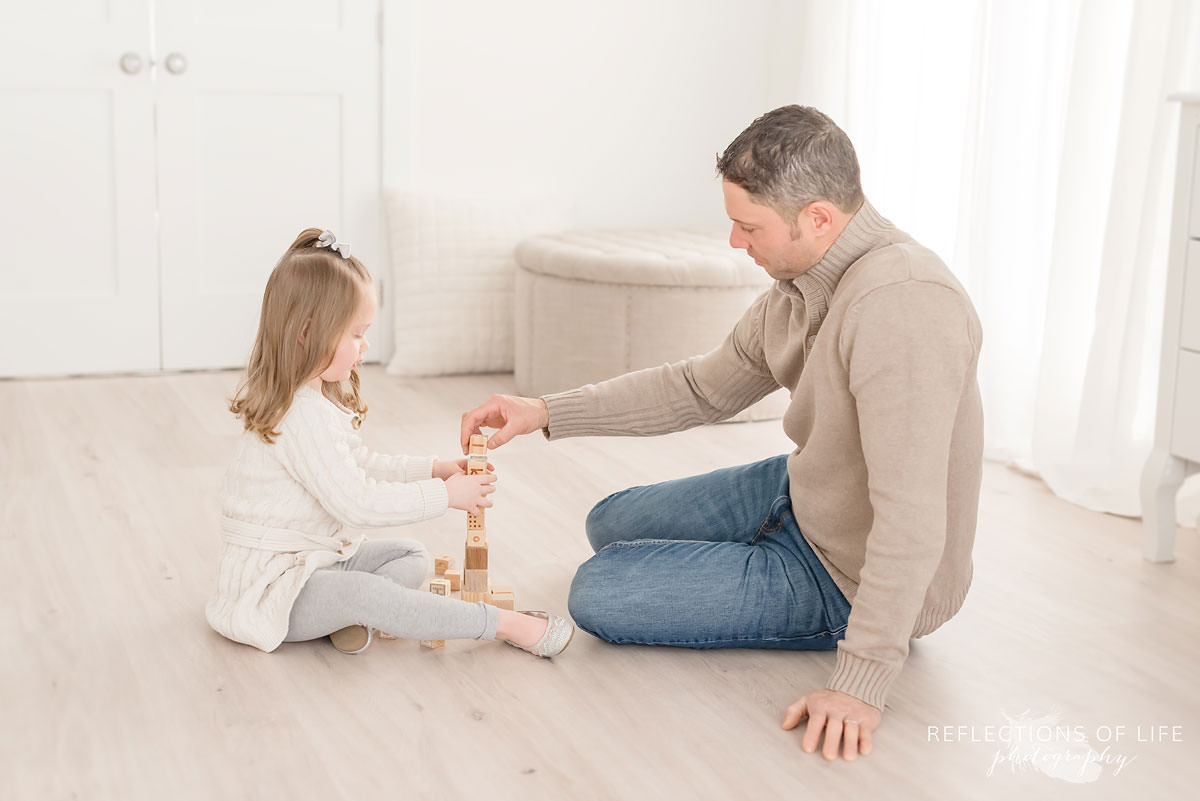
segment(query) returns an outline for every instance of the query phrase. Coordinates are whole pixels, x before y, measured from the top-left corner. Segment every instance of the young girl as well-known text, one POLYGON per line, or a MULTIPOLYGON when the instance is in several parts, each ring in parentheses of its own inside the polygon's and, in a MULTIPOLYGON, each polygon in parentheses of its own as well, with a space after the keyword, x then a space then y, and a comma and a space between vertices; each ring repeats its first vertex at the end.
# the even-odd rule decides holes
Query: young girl
POLYGON ((428 553, 419 542, 401 539, 373 540, 347 534, 342 527, 387 527, 441 516, 449 507, 474 512, 491 505, 495 475, 466 476, 466 461, 372 454, 355 434, 367 409, 359 395, 358 366, 367 350, 366 333, 377 309, 373 286, 364 265, 327 230, 307 229, 299 235, 271 273, 264 295, 259 327, 246 375, 229 407, 246 428, 237 455, 225 478, 222 496, 223 545, 216 592, 205 608, 209 624, 225 637, 270 652, 283 643, 330 636, 338 649, 355 654, 368 646, 374 629, 410 639, 500 639, 542 657, 554 656, 567 646, 575 629, 566 619, 542 612, 518 613, 419 591, 428 568, 428 553))

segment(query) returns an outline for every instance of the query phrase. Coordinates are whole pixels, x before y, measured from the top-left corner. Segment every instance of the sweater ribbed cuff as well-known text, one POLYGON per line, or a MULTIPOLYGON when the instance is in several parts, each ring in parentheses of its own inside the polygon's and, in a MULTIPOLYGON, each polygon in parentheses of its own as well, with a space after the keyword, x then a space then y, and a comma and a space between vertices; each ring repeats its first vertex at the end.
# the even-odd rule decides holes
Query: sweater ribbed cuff
POLYGON ((883 711, 888 689, 900 671, 898 667, 876 661, 863 659, 839 648, 835 668, 826 685, 827 689, 839 691, 855 697, 883 711))
POLYGON ((549 440, 584 435, 589 429, 582 388, 540 397, 547 405, 549 423, 544 432, 549 440))
POLYGON ((416 482, 421 494, 422 510, 421 520, 433 518, 445 513, 448 508, 448 495, 445 482, 441 479, 433 478, 416 482))
POLYGON ((433 475, 433 467, 436 457, 431 456, 429 457, 408 457, 403 479, 404 483, 431 479, 433 475))

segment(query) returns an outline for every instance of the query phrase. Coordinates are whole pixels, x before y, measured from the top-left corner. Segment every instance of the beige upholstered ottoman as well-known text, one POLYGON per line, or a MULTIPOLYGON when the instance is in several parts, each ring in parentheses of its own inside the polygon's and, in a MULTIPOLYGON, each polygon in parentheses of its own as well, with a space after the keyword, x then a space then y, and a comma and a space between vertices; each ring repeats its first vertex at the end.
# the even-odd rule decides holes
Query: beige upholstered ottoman
MULTIPOLYGON (((724 236, 677 229, 571 231, 522 239, 516 249, 514 368, 518 391, 527 395, 541 395, 593 383, 631 371, 676 361, 707 352, 719 345, 755 298, 773 282, 744 252, 732 250, 724 236)), ((767 419, 780 416, 789 398, 780 389, 734 419, 767 419)))

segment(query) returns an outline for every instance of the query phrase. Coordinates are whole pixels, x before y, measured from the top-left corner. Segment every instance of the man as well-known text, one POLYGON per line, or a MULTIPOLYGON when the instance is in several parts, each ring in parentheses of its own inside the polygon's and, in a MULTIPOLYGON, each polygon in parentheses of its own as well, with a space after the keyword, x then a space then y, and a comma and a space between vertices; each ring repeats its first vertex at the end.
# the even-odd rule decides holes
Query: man
POLYGON ((462 416, 463 443, 482 426, 495 427, 491 448, 540 428, 550 439, 586 435, 654 435, 728 418, 780 386, 792 393, 782 426, 796 446, 790 455, 615 494, 597 504, 587 519, 587 534, 597 553, 581 566, 572 584, 569 606, 578 626, 609 642, 663 644, 699 648, 740 647, 838 650, 836 664, 825 688, 810 692, 788 708, 782 726, 791 730, 807 715, 802 747, 829 759, 869 754, 887 692, 908 654, 909 639, 931 633, 959 610, 969 586, 981 474, 982 412, 976 376, 982 329, 967 294, 938 257, 882 218, 862 195, 857 158, 846 133, 816 109, 789 105, 763 115, 741 133, 718 159, 733 248, 744 249, 777 282, 751 306, 721 346, 708 354, 538 399, 497 396, 462 416))

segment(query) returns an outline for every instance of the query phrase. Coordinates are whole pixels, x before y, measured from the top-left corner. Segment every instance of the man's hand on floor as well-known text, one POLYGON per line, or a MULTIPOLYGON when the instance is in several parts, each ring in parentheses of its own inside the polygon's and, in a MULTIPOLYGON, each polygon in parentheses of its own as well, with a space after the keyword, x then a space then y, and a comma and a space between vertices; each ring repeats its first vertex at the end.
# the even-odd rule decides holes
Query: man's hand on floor
POLYGON ((845 693, 828 689, 811 692, 789 707, 782 725, 785 730, 794 729, 807 715, 808 721, 802 741, 802 749, 807 753, 815 752, 824 731, 822 754, 826 760, 837 760, 840 744, 844 741, 842 753, 846 761, 854 761, 860 755, 869 755, 872 748, 872 734, 880 726, 882 714, 879 709, 845 693))

